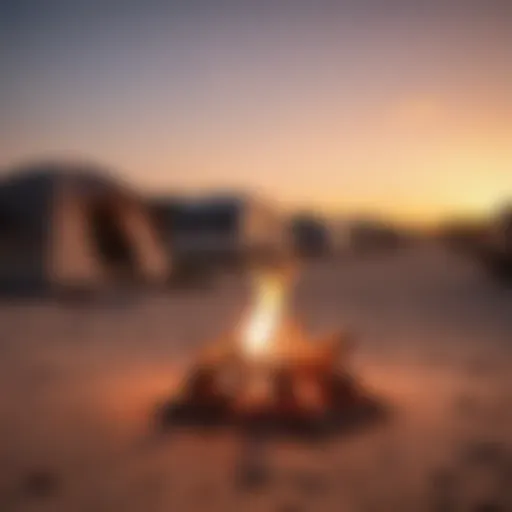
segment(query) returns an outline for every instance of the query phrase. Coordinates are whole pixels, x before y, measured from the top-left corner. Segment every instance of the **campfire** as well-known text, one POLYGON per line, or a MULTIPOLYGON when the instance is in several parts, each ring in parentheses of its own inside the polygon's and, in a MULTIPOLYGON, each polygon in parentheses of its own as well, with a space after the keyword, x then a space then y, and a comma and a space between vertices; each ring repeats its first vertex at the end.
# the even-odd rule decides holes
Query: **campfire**
POLYGON ((376 412, 375 403, 359 386, 350 370, 350 357, 352 350, 352 341, 348 334, 340 331, 319 339, 307 340, 303 330, 290 314, 287 301, 294 274, 282 271, 262 272, 255 277, 255 291, 252 303, 236 329, 228 336, 211 344, 200 352, 188 372, 177 394, 166 409, 166 421, 173 425, 237 425, 247 427, 266 426, 277 431, 314 432, 329 432, 335 427, 349 423, 371 411, 376 412))

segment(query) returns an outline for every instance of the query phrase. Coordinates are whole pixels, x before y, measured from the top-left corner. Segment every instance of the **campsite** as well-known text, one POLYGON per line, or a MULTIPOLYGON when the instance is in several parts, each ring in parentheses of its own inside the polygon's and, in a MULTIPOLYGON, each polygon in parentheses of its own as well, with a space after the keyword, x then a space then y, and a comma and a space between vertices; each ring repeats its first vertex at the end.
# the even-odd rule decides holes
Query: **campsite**
POLYGON ((512 0, 0 0, 0 512, 512 512, 512 0))

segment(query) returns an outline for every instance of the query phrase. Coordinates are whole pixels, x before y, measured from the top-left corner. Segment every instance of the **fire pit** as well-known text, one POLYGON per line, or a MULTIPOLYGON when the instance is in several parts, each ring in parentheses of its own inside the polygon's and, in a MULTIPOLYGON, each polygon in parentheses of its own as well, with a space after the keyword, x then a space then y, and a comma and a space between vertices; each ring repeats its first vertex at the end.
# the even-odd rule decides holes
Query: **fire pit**
POLYGON ((363 390, 350 371, 349 360, 352 349, 352 341, 346 333, 339 332, 317 340, 306 340, 300 327, 285 312, 285 295, 289 288, 290 274, 273 272, 260 275, 256 281, 255 304, 250 308, 247 316, 236 331, 225 339, 213 343, 201 352, 188 372, 177 394, 165 408, 163 417, 167 426, 217 426, 234 425, 245 428, 265 429, 273 432, 311 434, 325 434, 336 431, 339 427, 359 424, 381 416, 383 410, 374 399, 363 390))

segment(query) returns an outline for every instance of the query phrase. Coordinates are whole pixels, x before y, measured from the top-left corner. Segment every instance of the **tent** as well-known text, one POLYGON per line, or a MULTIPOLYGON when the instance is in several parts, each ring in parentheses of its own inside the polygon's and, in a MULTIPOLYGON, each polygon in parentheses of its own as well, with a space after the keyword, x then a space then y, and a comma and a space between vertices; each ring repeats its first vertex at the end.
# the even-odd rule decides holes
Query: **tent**
POLYGON ((46 163, 17 169, 0 182, 0 286, 27 289, 55 287, 74 288, 94 288, 126 283, 160 283, 167 279, 170 269, 170 263, 144 199, 129 187, 111 178, 104 170, 88 165, 46 163))
POLYGON ((308 213, 301 213, 294 216, 291 220, 291 231, 293 238, 294 246, 294 250, 297 255, 301 257, 318 257, 327 255, 330 249, 328 228, 324 219, 314 214, 308 213))
POLYGON ((257 262, 283 257, 289 252, 288 227, 285 219, 276 207, 257 197, 234 193, 229 195, 217 194, 192 198, 160 198, 154 201, 154 208, 160 219, 162 230, 176 260, 191 262, 199 261, 204 264, 257 262))

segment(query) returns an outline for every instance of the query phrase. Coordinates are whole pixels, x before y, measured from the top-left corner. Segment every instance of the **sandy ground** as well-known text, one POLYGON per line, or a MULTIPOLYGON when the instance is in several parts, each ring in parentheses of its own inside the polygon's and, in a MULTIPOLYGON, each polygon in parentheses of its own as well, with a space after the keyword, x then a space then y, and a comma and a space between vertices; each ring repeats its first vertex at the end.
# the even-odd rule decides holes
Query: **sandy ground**
POLYGON ((242 510, 309 511, 345 511, 512 510, 512 292, 497 288, 472 265, 436 248, 416 248, 375 258, 316 263, 305 270, 295 292, 295 309, 312 337, 337 327, 349 327, 359 336, 355 366, 363 382, 394 408, 391 421, 318 445, 276 441, 260 448, 266 478, 258 488, 244 481, 244 441, 232 433, 200 434, 191 432, 165 433, 156 428, 154 411, 158 403, 165 399, 196 348, 218 336, 234 324, 247 299, 248 288, 237 277, 221 277, 208 289, 177 292, 168 295, 109 300, 93 305, 60 305, 53 303, 3 302, 0 307, 0 511, 235 511, 242 510))

